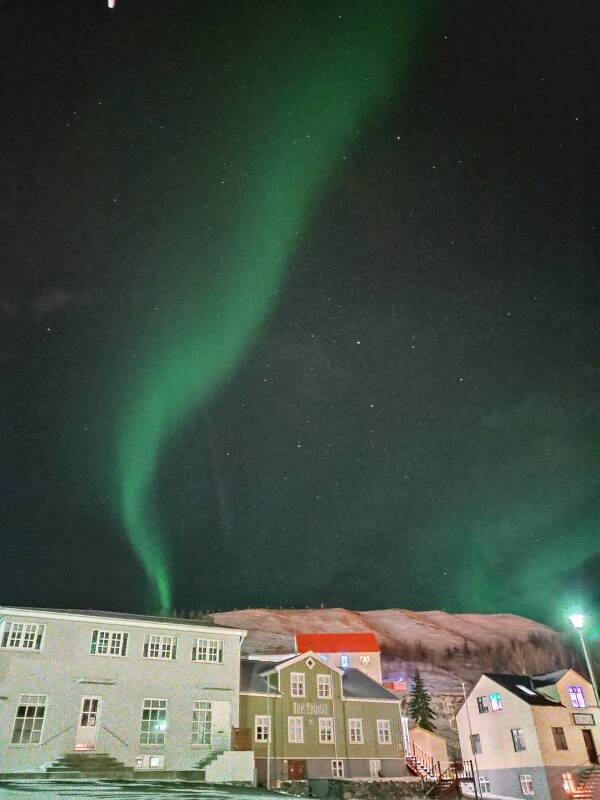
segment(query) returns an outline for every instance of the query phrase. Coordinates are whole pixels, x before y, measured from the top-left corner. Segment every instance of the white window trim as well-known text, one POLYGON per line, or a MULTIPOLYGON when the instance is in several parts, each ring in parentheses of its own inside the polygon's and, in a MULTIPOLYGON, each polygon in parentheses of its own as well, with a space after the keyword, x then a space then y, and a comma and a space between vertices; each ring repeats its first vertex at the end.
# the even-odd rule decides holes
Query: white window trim
POLYGON ((305 673, 292 672, 290 675, 290 695, 293 697, 306 697, 306 677, 305 673), (295 691, 295 683, 300 685, 301 692, 299 693, 295 691))
POLYGON ((369 761, 369 765, 370 777, 377 778, 382 770, 381 758, 370 758, 369 761))
POLYGON ((128 639, 128 633, 120 630, 116 631, 100 628, 92 630, 92 638, 90 642, 90 647, 89 654, 93 656, 119 658, 127 657, 128 639), (108 634, 107 649, 106 653, 98 652, 98 644, 101 633, 108 634), (114 637, 120 636, 120 653, 111 653, 114 637), (91 651, 95 646, 95 652, 91 651))
POLYGON ((348 740, 350 744, 364 744, 363 722, 362 718, 348 718, 348 740), (354 734, 356 738, 352 739, 354 734))
POLYGON ((15 621, 3 620, 0 624, 0 649, 21 652, 41 652, 44 646, 46 634, 46 625, 41 623, 33 622, 26 619, 22 621, 15 621), (33 628, 33 647, 24 646, 23 643, 27 628, 33 628), (20 628, 19 644, 15 646, 10 644, 12 633, 14 627, 20 628))
POLYGON ((491 785, 488 777, 484 775, 479 775, 479 789, 481 794, 491 794, 491 785))
POLYGON ((532 774, 519 774, 519 780, 521 791, 524 796, 533 796, 535 793, 533 785, 532 774), (528 783, 530 786, 530 791, 529 788, 526 792, 524 784, 528 783))
POLYGON ((304 718, 301 716, 288 716, 288 743, 293 744, 304 744, 304 718), (299 738, 292 738, 292 733, 294 733, 294 737, 299 733, 299 738), (298 721, 300 721, 299 725, 294 724, 298 721))
POLYGON ((212 743, 212 702, 208 700, 194 700, 192 708, 192 739, 191 746, 194 748, 211 747, 212 743), (208 721, 210 726, 208 730, 208 742, 193 742, 194 735, 198 736, 202 727, 202 732, 204 732, 205 722, 200 726, 199 721, 193 718, 196 711, 208 712, 208 721), (208 705, 209 709, 203 708, 199 708, 200 704, 208 705))
POLYGON ((318 717, 319 741, 320 744, 335 744, 335 721, 333 717, 318 717), (327 733, 331 732, 331 738, 324 738, 327 733))
POLYGON ((139 736, 139 746, 143 747, 166 746, 166 735, 168 724, 168 700, 165 698, 154 698, 144 698, 142 702, 142 713, 140 721, 139 736), (162 742, 142 742, 141 740, 143 732, 142 727, 144 720, 144 710, 157 710, 164 711, 165 715, 165 721, 164 719, 165 729, 159 732, 163 733, 163 738, 162 742), (146 706, 146 703, 163 703, 165 704, 163 708, 148 706, 146 706))
POLYGON ((345 777, 344 765, 344 761, 341 759, 332 759, 331 762, 331 767, 332 775, 335 779, 335 777, 341 778, 345 777))
POLYGON ((144 644, 142 654, 143 658, 149 660, 161 660, 172 661, 176 660, 177 656, 178 637, 158 634, 147 634, 144 639, 144 644), (157 644, 154 640, 158 639, 158 655, 151 655, 151 646, 157 644), (169 645, 169 655, 163 655, 163 651, 168 641, 169 645))
POLYGON ((392 738, 391 723, 389 719, 376 719, 377 739, 379 745, 389 745, 393 744, 392 738))
POLYGON ((192 651, 192 662, 197 663, 220 664, 224 664, 224 640, 218 639, 212 639, 204 637, 199 637, 194 640, 192 651))
POLYGON ((266 743, 271 741, 271 715, 255 715, 254 722, 254 741, 257 743, 266 743), (260 727, 264 730, 265 726, 267 729, 267 736, 258 737, 258 728, 260 727))
POLYGON ((317 695, 319 699, 328 699, 332 697, 332 684, 331 675, 321 674, 317 674, 317 695), (322 690, 325 690, 325 693, 322 693, 322 690))
POLYGON ((13 723, 10 734, 10 738, 8 742, 8 746, 13 748, 30 747, 39 747, 42 743, 44 731, 48 714, 48 695, 44 694, 28 693, 21 693, 13 719, 13 723), (15 731, 18 714, 18 709, 22 706, 44 707, 44 715, 42 719, 42 724, 39 733, 39 741, 35 742, 25 742, 21 741, 17 742, 12 741, 15 731), (36 702, 29 702, 32 697, 36 698, 36 702), (43 698, 43 702, 39 702, 39 698, 43 698))

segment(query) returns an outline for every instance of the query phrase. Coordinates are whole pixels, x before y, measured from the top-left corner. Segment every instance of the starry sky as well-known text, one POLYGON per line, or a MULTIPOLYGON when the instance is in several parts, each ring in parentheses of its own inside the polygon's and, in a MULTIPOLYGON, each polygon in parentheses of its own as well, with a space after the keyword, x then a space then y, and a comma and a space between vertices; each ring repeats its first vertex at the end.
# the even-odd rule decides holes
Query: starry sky
POLYGON ((600 609, 598 398, 599 56, 593 2, 337 2, 118 1, 112 12, 103 0, 3 4, 3 146, 0 154, 2 255, 0 310, 2 544, 1 603, 139 611, 330 605, 521 613, 554 623, 575 606, 600 609))

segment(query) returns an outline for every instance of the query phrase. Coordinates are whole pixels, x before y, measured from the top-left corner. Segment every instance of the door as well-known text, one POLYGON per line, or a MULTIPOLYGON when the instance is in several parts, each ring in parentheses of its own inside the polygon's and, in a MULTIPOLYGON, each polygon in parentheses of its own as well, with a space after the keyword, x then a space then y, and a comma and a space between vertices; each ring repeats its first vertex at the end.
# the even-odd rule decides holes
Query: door
POLYGON ((591 730, 583 730, 582 733, 584 740, 588 756, 589 761, 594 764, 598 764, 598 756, 595 744, 591 730))
POLYGON ((85 696, 82 699, 77 731, 75 750, 93 750, 96 746, 97 732, 101 698, 97 697, 85 696))
POLYGON ((211 749, 219 751, 228 750, 231 745, 231 703, 228 701, 211 701, 211 749))
POLYGON ((381 759, 370 759, 370 777, 374 778, 381 777, 381 759))
POLYGON ((288 762, 288 780, 305 780, 305 760, 294 760, 290 759, 288 762))

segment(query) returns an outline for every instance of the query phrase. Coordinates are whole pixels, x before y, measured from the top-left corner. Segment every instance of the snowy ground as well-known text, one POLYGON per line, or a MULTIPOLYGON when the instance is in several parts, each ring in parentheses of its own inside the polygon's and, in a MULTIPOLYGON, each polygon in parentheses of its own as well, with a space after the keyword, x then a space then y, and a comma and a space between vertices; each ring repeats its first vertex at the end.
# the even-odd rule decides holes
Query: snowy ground
POLYGON ((197 788, 181 783, 164 783, 146 784, 118 782, 55 782, 45 780, 41 781, 15 781, 0 784, 0 800, 76 800, 80 798, 94 800, 151 800, 265 800, 273 794, 253 789, 203 786, 197 788))

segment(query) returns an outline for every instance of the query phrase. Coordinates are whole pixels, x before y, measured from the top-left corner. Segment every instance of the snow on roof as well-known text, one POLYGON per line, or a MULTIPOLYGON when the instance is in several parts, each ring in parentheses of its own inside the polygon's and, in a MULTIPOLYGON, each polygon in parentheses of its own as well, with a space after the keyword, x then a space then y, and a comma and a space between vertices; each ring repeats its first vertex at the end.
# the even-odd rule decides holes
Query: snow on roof
POLYGON ((351 633, 326 633, 296 634, 296 649, 299 654, 311 650, 317 653, 350 652, 380 652, 380 648, 375 634, 371 632, 355 632, 351 633))

